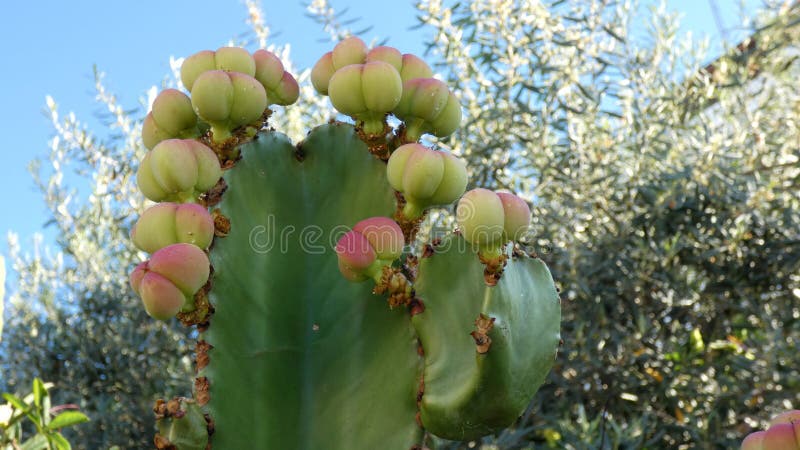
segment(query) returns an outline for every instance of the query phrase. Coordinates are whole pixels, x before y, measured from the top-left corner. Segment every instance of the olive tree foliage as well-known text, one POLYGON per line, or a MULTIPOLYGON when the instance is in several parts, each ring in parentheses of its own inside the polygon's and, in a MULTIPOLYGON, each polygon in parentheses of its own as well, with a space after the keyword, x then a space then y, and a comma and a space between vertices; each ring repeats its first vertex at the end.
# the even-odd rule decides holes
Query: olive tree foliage
MULTIPOLYGON (((32 162, 31 171, 51 216, 48 226, 55 228, 57 248, 47 247, 39 235, 30 246, 22 245, 15 234, 9 236, 11 292, 6 304, 5 322, 0 351, 0 392, 24 392, 35 376, 54 383, 54 402, 77 404, 92 420, 64 434, 79 448, 150 448, 154 432, 153 403, 157 397, 177 395, 191 396, 192 358, 193 342, 188 330, 177 323, 162 324, 148 317, 128 285, 128 272, 147 257, 130 244, 129 233, 137 215, 148 205, 136 186, 135 176, 138 163, 146 152, 140 138, 142 121, 157 93, 165 87, 178 87, 178 70, 183 58, 171 58, 172 73, 142 96, 138 105, 122 105, 104 83, 103 74, 95 72, 95 99, 102 110, 103 124, 92 130, 73 113, 63 113, 54 99, 47 97, 47 108, 54 132, 46 159, 32 162)), ((271 122, 298 140, 307 133, 306 123, 324 123, 331 112, 311 91, 308 69, 300 74, 302 106, 276 112, 271 122)), ((262 11, 254 1, 246 4, 250 32, 243 39, 228 44, 270 49, 289 62, 289 46, 268 46, 269 30, 265 25, 262 11)), ((288 71, 298 72, 289 64, 288 71)))
POLYGON ((678 34, 678 19, 661 8, 640 8, 632 1, 596 0, 443 2, 428 0, 417 3, 421 22, 433 30, 430 51, 438 56, 466 111, 465 121, 448 143, 469 161, 473 185, 519 191, 532 201, 533 223, 525 247, 546 260, 560 286, 563 312, 562 345, 553 371, 526 417, 516 428, 485 442, 490 448, 529 448, 534 441, 558 448, 736 448, 744 435, 778 411, 800 407, 800 372, 796 351, 800 336, 800 93, 796 41, 800 16, 796 2, 767 3, 762 19, 748 25, 750 38, 708 67, 707 45, 678 34))

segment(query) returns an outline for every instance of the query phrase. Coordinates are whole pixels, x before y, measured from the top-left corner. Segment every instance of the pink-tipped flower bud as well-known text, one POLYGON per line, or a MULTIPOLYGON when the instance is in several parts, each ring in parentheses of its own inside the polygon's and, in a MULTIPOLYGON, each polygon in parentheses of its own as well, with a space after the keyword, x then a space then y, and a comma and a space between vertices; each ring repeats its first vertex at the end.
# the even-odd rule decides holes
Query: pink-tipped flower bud
MULTIPOLYGON (((778 423, 772 426, 764 433, 762 445, 763 450, 800 450, 800 445, 798 442, 798 434, 793 423, 778 423)), ((798 428, 800 428, 800 424, 796 424, 798 428)))
POLYGON ((258 50, 253 55, 256 67, 255 74, 255 78, 264 86, 269 104, 288 105, 296 102, 299 96, 299 87, 295 78, 289 73, 285 69, 279 58, 271 52, 264 50, 258 50))
POLYGON ((403 233, 398 224, 392 219, 385 217, 373 217, 361 221, 354 225, 353 230, 363 235, 369 242, 379 259, 386 260, 395 260, 401 256, 405 245, 405 241, 403 233))
POLYGON ((343 235, 336 244, 335 249, 340 262, 347 267, 357 272, 361 272, 370 267, 377 257, 375 252, 367 238, 358 232, 351 230, 343 235))
POLYGON ((433 205, 445 205, 453 202, 464 193, 467 183, 466 165, 459 159, 449 153, 433 150, 416 143, 401 145, 390 156, 387 166, 387 179, 392 187, 403 194, 407 202, 404 213, 407 218, 412 219, 419 217, 425 209, 433 205))
POLYGON ((204 207, 193 203, 180 204, 174 203, 160 203, 149 208, 143 213, 131 232, 131 237, 137 248, 149 253, 153 253, 162 248, 175 243, 189 243, 204 249, 210 245, 214 235, 214 225, 213 218, 204 207))
POLYGON ((191 92, 192 96, 192 104, 197 115, 210 124, 214 140, 218 142, 227 139, 231 135, 230 131, 239 127, 256 122, 260 119, 267 106, 267 96, 263 85, 257 80, 249 75, 236 72, 227 72, 220 70, 203 72, 195 81, 191 92))
POLYGON ((758 431, 750 434, 746 436, 741 445, 740 450, 764 450, 763 444, 765 432, 763 431, 758 431))
POLYGON ((406 140, 411 141, 416 141, 424 134, 428 133, 438 137, 444 137, 453 133, 460 126, 461 116, 460 105, 455 97, 443 82, 433 78, 414 78, 404 82, 401 100, 393 111, 394 115, 405 122, 406 130, 406 140))
POLYGON ((774 417, 770 422, 770 426, 781 423, 793 423, 800 426, 800 410, 789 410, 781 413, 774 417))
POLYGON ((515 241, 519 240, 527 230, 530 224, 530 219, 531 213, 528 204, 521 198, 511 193, 505 192, 496 192, 502 203, 504 211, 504 239, 515 241))
POLYGON ((210 263, 205 253, 197 247, 191 244, 178 243, 162 248, 153 254, 150 260, 137 266, 131 274, 130 279, 132 288, 141 298, 148 314, 159 320, 167 320, 181 310, 191 309, 193 305, 192 301, 193 297, 207 282, 210 272, 210 263))
POLYGON ((198 129, 197 117, 193 109, 191 101, 187 95, 175 89, 166 89, 159 94, 153 102, 152 111, 148 114, 143 123, 142 134, 142 139, 146 148, 150 149, 163 140, 173 138, 183 138, 194 137, 199 134, 198 129))
POLYGON ((491 247, 497 247, 511 240, 517 240, 522 237, 529 225, 530 219, 530 209, 525 201, 513 194, 504 192, 496 193, 486 189, 479 188, 468 192, 462 197, 457 206, 457 219, 463 235, 467 241, 480 246, 491 247))
POLYGON ((137 175, 137 182, 140 189, 147 198, 156 202, 165 201, 176 201, 180 202, 193 201, 200 194, 212 188, 218 181, 221 176, 221 169, 218 158, 212 150, 200 142, 193 140, 168 139, 157 144, 141 161, 137 175))

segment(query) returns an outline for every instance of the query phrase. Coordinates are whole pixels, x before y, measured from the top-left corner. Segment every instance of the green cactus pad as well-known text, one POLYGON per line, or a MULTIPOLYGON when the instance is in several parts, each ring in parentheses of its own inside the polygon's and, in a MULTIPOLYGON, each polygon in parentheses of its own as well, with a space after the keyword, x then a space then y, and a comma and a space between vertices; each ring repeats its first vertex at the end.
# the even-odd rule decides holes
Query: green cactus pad
POLYGON ((420 261, 418 278, 415 284, 417 295, 425 304, 425 311, 411 318, 425 350, 424 394, 420 405, 422 422, 430 432, 441 437, 457 440, 474 439, 500 430, 510 425, 521 415, 553 365, 560 338, 560 301, 550 272, 541 260, 523 256, 510 258, 499 283, 493 287, 486 286, 483 275, 484 267, 461 236, 450 236, 431 256, 420 261), (491 343, 485 353, 478 353, 475 339, 469 334, 476 330, 475 322, 480 313, 495 320, 490 333, 491 343))
POLYGON ((422 440, 422 430, 415 421, 417 390, 422 364, 413 327, 404 308, 388 309, 385 299, 371 293, 371 283, 350 283, 340 274, 333 248, 338 238, 350 226, 367 217, 391 215, 395 208, 394 194, 385 177, 385 164, 374 158, 349 125, 335 124, 318 127, 296 148, 280 133, 263 133, 242 148, 242 160, 224 175, 229 188, 218 208, 231 221, 229 236, 215 240, 211 253, 214 275, 210 299, 216 311, 203 337, 213 347, 208 353, 210 364, 199 373, 208 378, 210 401, 206 406, 216 424, 212 442, 214 449, 272 448, 277 449, 408 449, 422 440))

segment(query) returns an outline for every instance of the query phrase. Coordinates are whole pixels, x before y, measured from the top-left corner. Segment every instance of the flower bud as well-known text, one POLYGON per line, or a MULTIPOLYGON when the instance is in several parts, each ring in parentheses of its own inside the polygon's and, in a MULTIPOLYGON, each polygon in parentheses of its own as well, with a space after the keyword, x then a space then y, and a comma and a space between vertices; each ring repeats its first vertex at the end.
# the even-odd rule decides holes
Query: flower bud
POLYGON ((197 204, 160 203, 149 208, 142 214, 131 233, 131 237, 136 247, 151 254, 162 248, 175 243, 191 243, 204 250, 210 245, 214 235, 214 223, 212 217, 205 208, 197 204))
POLYGON ((331 57, 333 65, 336 71, 348 65, 355 64, 364 64, 367 52, 367 48, 364 42, 358 37, 353 36, 340 41, 334 48, 331 57))
POLYGON ((741 445, 740 450, 764 450, 763 444, 765 432, 763 431, 758 431, 750 434, 746 436, 741 445))
POLYGON ((202 73, 216 69, 215 54, 213 51, 205 50, 194 54, 185 59, 181 67, 180 74, 182 83, 187 90, 191 91, 195 81, 202 73))
MULTIPOLYGON (((800 445, 798 445, 797 436, 794 423, 777 423, 766 430, 766 431, 763 437, 763 450, 800 450, 800 445)), ((800 424, 797 424, 799 429, 800 428, 800 424)))
POLYGON ((416 143, 401 145, 391 155, 387 164, 387 180, 392 187, 403 194, 407 202, 403 213, 409 220, 419 217, 426 208, 433 205, 442 205, 452 203, 463 193, 467 183, 466 167, 463 162, 449 153, 432 150, 416 143))
POLYGON ((215 53, 215 69, 222 70, 228 72, 236 72, 248 75, 252 77, 256 75, 256 64, 252 55, 245 49, 238 47, 220 47, 215 53))
POLYGON ((212 150, 200 142, 193 140, 168 139, 157 144, 141 161, 137 175, 137 184, 144 195, 149 199, 157 202, 162 201, 192 201, 200 194, 212 188, 218 181, 221 176, 221 169, 217 157, 212 150))
POLYGON ((379 259, 386 260, 395 260, 401 256, 405 243, 403 232, 397 223, 392 219, 385 217, 373 217, 361 221, 354 225, 353 230, 363 235, 369 242, 379 259))
POLYGON ((277 56, 270 52, 265 50, 258 50, 253 55, 256 65, 255 78, 262 84, 265 89, 269 104, 287 105, 295 102, 299 96, 299 87, 296 80, 292 75, 285 71, 283 64, 277 56))
POLYGON ((459 103, 443 82, 432 78, 415 78, 404 82, 401 100, 393 111, 396 116, 405 122, 407 139, 411 141, 417 141, 422 134, 429 133, 439 137, 444 137, 455 131, 461 122, 461 112, 459 103))
POLYGON ((317 92, 323 95, 328 95, 328 89, 330 80, 336 70, 333 65, 332 56, 332 52, 327 52, 316 62, 311 71, 310 76, 311 81, 314 88, 317 92))
POLYGON ((351 230, 343 235, 336 244, 335 248, 340 264, 357 273, 361 273, 371 266, 377 257, 375 252, 367 238, 357 231, 351 230))
POLYGON ((466 193, 459 202, 456 211, 456 218, 463 236, 467 241, 480 246, 498 246, 502 243, 504 231, 504 213, 502 201, 498 195, 488 189, 477 188, 466 193))
POLYGON ((329 96, 334 107, 340 112, 348 115, 363 123, 364 130, 368 133, 378 133, 382 131, 384 118, 399 102, 402 94, 402 84, 398 72, 389 64, 382 61, 374 61, 364 64, 354 64, 346 66, 336 71, 331 78, 328 87, 329 96))
POLYGON ((234 129, 257 121, 262 115, 267 106, 267 97, 263 86, 252 76, 236 72, 227 72, 220 70, 206 71, 198 77, 194 83, 192 91, 192 104, 197 115, 210 124, 215 141, 223 140, 230 136, 230 131, 234 129))
POLYGON ((143 142, 146 148, 151 149, 163 139, 192 137, 198 135, 197 124, 197 117, 192 107, 191 101, 187 95, 175 89, 166 89, 157 96, 153 103, 152 110, 147 116, 143 124, 142 135, 143 142))
POLYGON ((196 246, 189 244, 173 244, 157 251, 152 256, 150 260, 137 266, 130 275, 130 283, 135 293, 140 296, 147 312, 152 317, 159 320, 167 320, 192 303, 193 296, 207 282, 210 272, 210 263, 205 253, 196 246))
POLYGON ((503 206, 504 212, 504 239, 515 241, 519 240, 527 230, 530 223, 530 209, 527 203, 519 197, 513 194, 505 192, 496 192, 503 206))

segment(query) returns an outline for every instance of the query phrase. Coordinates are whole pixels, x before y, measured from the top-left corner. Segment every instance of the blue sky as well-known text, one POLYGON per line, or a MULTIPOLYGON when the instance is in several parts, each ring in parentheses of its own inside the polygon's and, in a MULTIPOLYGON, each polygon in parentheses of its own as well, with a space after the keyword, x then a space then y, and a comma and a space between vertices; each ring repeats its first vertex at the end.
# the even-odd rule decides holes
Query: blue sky
MULTIPOLYGON (((92 66, 106 73, 106 84, 125 106, 136 107, 140 96, 168 73, 169 56, 185 56, 202 49, 214 49, 247 30, 245 5, 239 0, 203 1, 199 0, 71 1, 44 0, 37 2, 15 2, 5 6, 0 25, 0 42, 4 43, 3 67, 0 73, 0 133, 2 137, 5 176, 0 177, 0 189, 4 195, 4 207, 0 217, 0 254, 7 253, 6 236, 9 231, 17 231, 24 248, 34 233, 41 232, 47 216, 44 204, 26 168, 31 158, 46 157, 52 130, 44 112, 46 95, 52 96, 60 106, 62 115, 71 111, 89 125, 97 122, 98 105, 93 100, 92 66)), ((372 24, 372 30, 363 37, 383 39, 405 52, 421 53, 425 29, 409 30, 417 23, 413 1, 330 0, 337 9, 349 8, 348 17, 362 18, 354 28, 372 24)), ((331 46, 321 28, 306 16, 303 0, 263 0, 262 4, 274 43, 291 43, 294 63, 301 68, 309 66, 331 46)), ((713 43, 721 40, 709 0, 671 0, 666 3, 669 9, 684 13, 683 30, 710 37, 713 43)), ((732 27, 739 21, 739 0, 715 0, 724 26, 732 27)), ((46 242, 53 240, 52 232, 45 232, 46 242)), ((749 10, 759 2, 747 1, 749 10)))

